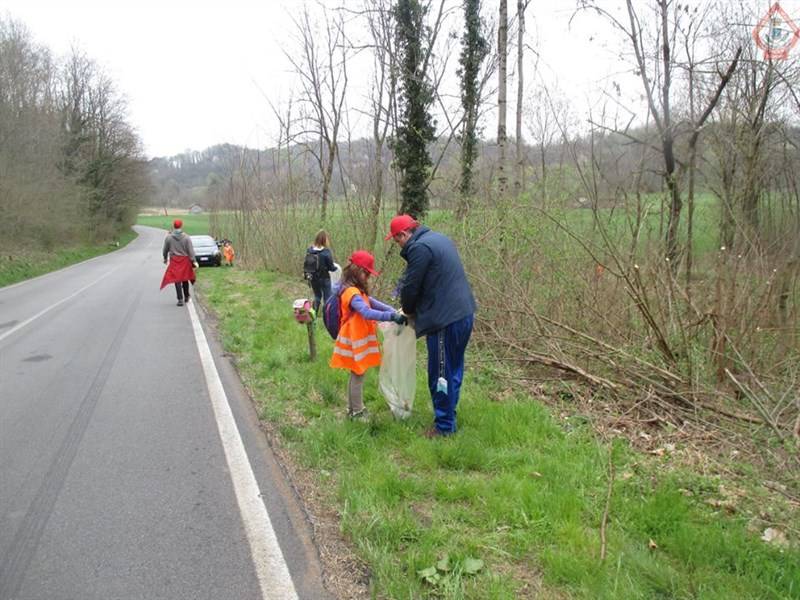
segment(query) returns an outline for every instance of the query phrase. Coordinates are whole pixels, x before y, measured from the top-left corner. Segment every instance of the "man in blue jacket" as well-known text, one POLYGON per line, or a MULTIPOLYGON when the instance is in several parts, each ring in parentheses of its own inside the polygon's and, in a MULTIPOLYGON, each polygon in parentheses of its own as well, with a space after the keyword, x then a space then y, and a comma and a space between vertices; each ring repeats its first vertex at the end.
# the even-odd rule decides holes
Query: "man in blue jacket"
POLYGON ((425 335, 428 352, 428 383, 432 398, 435 417, 434 427, 426 432, 427 437, 450 435, 456 431, 456 411, 464 370, 464 356, 473 326, 476 304, 456 247, 448 237, 419 224, 412 216, 403 214, 393 217, 386 240, 393 239, 401 248, 400 256, 408 263, 400 284, 400 296, 403 313, 413 317, 417 338, 425 335))

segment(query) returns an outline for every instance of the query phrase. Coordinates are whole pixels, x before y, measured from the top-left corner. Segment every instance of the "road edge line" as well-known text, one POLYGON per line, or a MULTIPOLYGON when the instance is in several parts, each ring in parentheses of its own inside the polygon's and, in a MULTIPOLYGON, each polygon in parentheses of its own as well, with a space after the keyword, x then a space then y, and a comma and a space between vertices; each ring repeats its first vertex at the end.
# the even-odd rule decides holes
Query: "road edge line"
POLYGON ((298 598, 294 585, 254 474, 219 375, 193 301, 187 305, 206 383, 220 437, 228 466, 241 516, 263 598, 294 600, 298 598))

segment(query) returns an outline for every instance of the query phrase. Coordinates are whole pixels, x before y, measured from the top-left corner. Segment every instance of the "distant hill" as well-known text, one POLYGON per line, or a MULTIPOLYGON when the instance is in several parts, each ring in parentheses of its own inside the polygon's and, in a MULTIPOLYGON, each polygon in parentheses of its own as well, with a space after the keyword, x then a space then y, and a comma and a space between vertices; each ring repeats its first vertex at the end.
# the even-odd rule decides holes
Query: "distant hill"
MULTIPOLYGON (((218 144, 201 151, 188 151, 169 157, 156 157, 149 161, 149 174, 155 193, 152 204, 159 207, 187 208, 194 204, 209 208, 231 180, 232 175, 244 166, 252 172, 257 167, 265 186, 275 181, 275 173, 285 173, 287 149, 253 149, 231 144, 218 144)), ((626 136, 610 133, 596 134, 594 138, 577 138, 566 144, 557 139, 544 148, 536 144, 524 146, 527 184, 535 184, 541 177, 542 170, 566 169, 567 176, 557 183, 561 194, 571 198, 584 195, 574 169, 574 159, 588 165, 592 147, 598 155, 611 154, 617 157, 615 173, 604 173, 612 189, 616 180, 623 180, 639 169, 644 169, 643 186, 646 191, 658 191, 660 184, 660 172, 663 166, 651 151, 642 164, 642 147, 629 141, 633 136, 650 141, 652 148, 658 143, 653 131, 633 130, 626 136)), ((340 158, 334 168, 330 191, 333 197, 349 194, 359 194, 370 188, 373 177, 374 157, 373 143, 369 138, 339 142, 340 158)), ((439 139, 431 148, 432 159, 438 164, 437 176, 431 186, 433 202, 446 205, 456 196, 460 173, 460 146, 455 138, 445 147, 446 139, 439 139)), ((319 192, 319 169, 310 150, 300 144, 290 147, 293 158, 293 172, 300 195, 312 198, 319 192)), ((479 142, 478 189, 488 184, 496 165, 498 147, 491 140, 479 142)), ((385 193, 394 182, 389 170, 392 155, 388 142, 384 145, 385 193)), ((548 193, 557 192, 548 185, 548 193)), ((510 139, 511 155, 514 141, 510 139)), ((510 156, 509 167, 515 160, 510 156)))
POLYGON ((181 207, 186 208, 196 203, 206 207, 208 203, 208 188, 216 181, 222 181, 230 174, 232 165, 238 164, 240 158, 246 150, 238 146, 227 144, 219 144, 200 151, 189 151, 169 157, 157 157, 150 160, 148 164, 150 177, 155 193, 154 204, 167 207, 181 207))
MULTIPOLYGON (((230 144, 219 144, 200 151, 188 151, 169 157, 157 157, 150 160, 148 164, 151 182, 155 192, 153 204, 162 207, 187 208, 195 203, 208 208, 212 200, 215 186, 224 186, 235 172, 244 165, 251 169, 257 163, 266 180, 270 179, 279 150, 272 148, 258 150, 230 144)), ((369 140, 356 140, 340 146, 341 160, 345 172, 344 177, 336 164, 331 189, 333 194, 342 194, 345 185, 349 191, 356 185, 351 179, 353 173, 368 173, 373 152, 369 140)), ((302 145, 296 145, 291 148, 294 158, 294 174, 312 184, 303 187, 308 194, 316 193, 316 183, 319 179, 319 172, 313 157, 302 145)), ((389 151, 385 150, 384 162, 388 165, 391 158, 389 151)), ((284 148, 283 157, 288 152, 284 148)))

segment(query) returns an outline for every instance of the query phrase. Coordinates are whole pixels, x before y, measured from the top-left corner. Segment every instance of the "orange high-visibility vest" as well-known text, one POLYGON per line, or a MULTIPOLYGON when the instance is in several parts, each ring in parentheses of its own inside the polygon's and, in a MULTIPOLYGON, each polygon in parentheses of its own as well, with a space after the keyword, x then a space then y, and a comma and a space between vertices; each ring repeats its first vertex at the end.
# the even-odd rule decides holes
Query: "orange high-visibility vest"
POLYGON ((369 306, 369 297, 361 292, 355 287, 348 287, 342 292, 340 307, 342 322, 329 365, 334 368, 348 369, 359 375, 363 374, 370 367, 381 366, 381 355, 377 335, 377 326, 375 321, 366 319, 350 308, 350 302, 356 294, 360 294, 365 303, 369 306))
POLYGON ((232 246, 228 245, 229 246, 223 246, 223 253, 226 260, 229 263, 233 261, 235 254, 234 250, 232 246))

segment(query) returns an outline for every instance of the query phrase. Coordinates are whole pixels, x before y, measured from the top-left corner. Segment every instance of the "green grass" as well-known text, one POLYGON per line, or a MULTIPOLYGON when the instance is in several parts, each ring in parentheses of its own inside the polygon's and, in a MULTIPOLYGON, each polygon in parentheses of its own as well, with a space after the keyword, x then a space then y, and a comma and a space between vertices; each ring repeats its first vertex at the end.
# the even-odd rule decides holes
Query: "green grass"
MULTIPOLYGON (((711 193, 700 193, 695 199, 693 222, 693 251, 699 256, 719 248, 719 202, 711 193)), ((621 206, 614 209, 602 208, 597 210, 597 219, 606 229, 611 240, 623 247, 627 246, 632 238, 632 228, 635 224, 636 215, 633 209, 627 210, 621 206)), ((657 194, 649 194, 644 197, 643 202, 645 212, 642 220, 640 238, 662 242, 667 226, 666 218, 662 219, 660 214, 662 198, 657 194)), ((579 233, 587 234, 591 229, 594 219, 593 211, 586 209, 565 209, 556 214, 565 225, 579 233)), ((679 240, 686 240, 688 228, 688 211, 685 206, 680 218, 679 240)), ((589 239, 596 237, 590 234, 589 239)))
POLYGON ((183 231, 190 235, 203 234, 210 234, 209 216, 206 212, 201 214, 171 215, 173 216, 155 215, 139 215, 137 218, 137 224, 163 229, 168 231, 172 229, 172 224, 175 219, 181 219, 183 222, 183 231))
MULTIPOLYGON (((307 292, 302 285, 271 273, 203 269, 198 282, 202 297, 218 315, 225 349, 235 354, 240 371, 258 405, 261 418, 272 423, 298 462, 312 474, 323 496, 340 513, 342 530, 369 566, 378 598, 635 598, 758 599, 800 598, 800 553, 765 545, 739 513, 729 516, 705 503, 715 496, 720 482, 670 468, 668 458, 647 460, 618 441, 611 451, 597 442, 585 418, 556 418, 535 398, 498 382, 490 370, 469 367, 459 408, 459 433, 448 440, 427 440, 420 435, 433 418, 421 365, 413 416, 403 423, 393 420, 377 390, 377 370, 369 370, 365 385, 365 401, 372 414, 368 423, 346 420, 346 373, 326 366, 333 346, 323 327, 318 328, 319 357, 309 362, 305 327, 292 321, 291 301, 307 292), (616 473, 607 529, 608 557, 601 562, 599 529, 606 502, 609 456, 613 456, 616 473)), ((424 345, 418 344, 419 360, 424 359, 424 345)))
MULTIPOLYGON (((79 245, 47 251, 34 248, 26 248, 19 252, 0 255, 0 287, 42 275, 71 265, 119 249, 116 244, 105 243, 96 245, 79 245)), ((137 236, 133 231, 128 231, 118 238, 119 247, 123 247, 137 236)))

